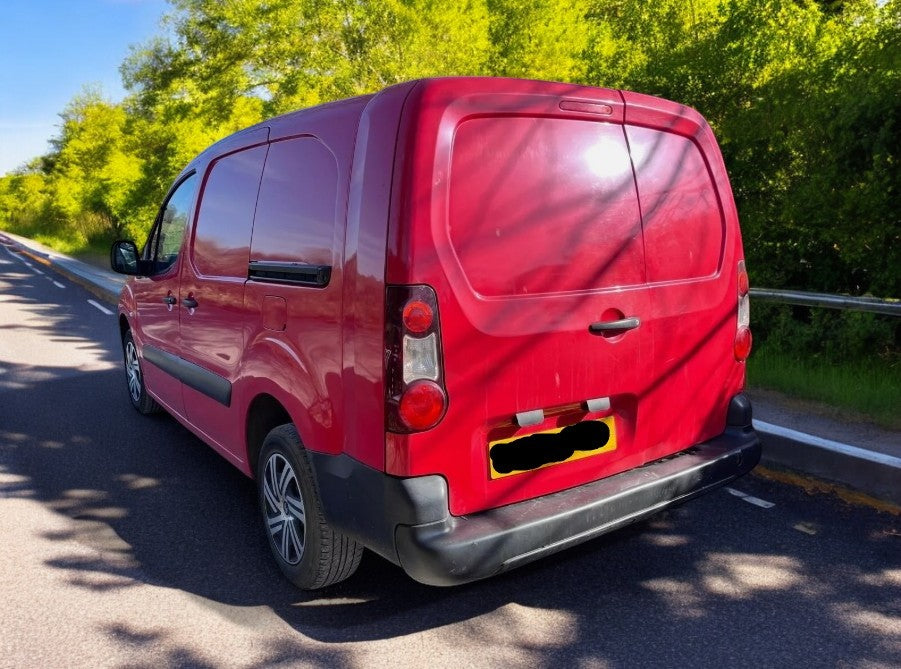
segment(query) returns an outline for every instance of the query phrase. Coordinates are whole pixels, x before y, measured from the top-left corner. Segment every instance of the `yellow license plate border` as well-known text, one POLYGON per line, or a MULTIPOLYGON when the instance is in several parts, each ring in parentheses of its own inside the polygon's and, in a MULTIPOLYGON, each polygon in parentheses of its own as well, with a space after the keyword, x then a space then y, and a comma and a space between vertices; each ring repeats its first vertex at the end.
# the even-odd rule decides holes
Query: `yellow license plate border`
POLYGON ((491 448, 497 444, 508 443, 535 435, 550 434, 560 434, 568 425, 535 432, 525 435, 518 435, 502 439, 490 441, 487 448, 488 452, 489 475, 491 480, 496 480, 539 470, 613 451, 617 449, 617 437, 614 416, 611 415, 583 422, 601 422, 607 425, 610 431, 610 436, 606 444, 600 448, 588 451, 579 450, 565 460, 547 463, 536 468, 523 470, 514 470, 508 473, 502 473, 495 470, 490 454, 491 448))

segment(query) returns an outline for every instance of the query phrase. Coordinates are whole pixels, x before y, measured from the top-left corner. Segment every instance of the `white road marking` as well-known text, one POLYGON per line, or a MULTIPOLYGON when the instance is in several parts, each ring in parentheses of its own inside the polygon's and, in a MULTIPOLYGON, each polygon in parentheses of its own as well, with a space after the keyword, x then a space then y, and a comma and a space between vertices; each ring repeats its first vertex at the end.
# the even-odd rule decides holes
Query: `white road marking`
POLYGON ((92 305, 105 314, 109 315, 113 315, 114 312, 108 309, 100 304, 94 300, 88 298, 87 302, 92 305))
POLYGON ((816 525, 812 523, 806 522, 801 522, 794 525, 793 528, 801 532, 809 535, 814 536, 818 534, 818 530, 816 525))
POLYGON ((774 507, 774 503, 752 496, 731 487, 728 487, 724 489, 731 494, 751 504, 767 509, 774 507))
POLYGON ((4 250, 13 258, 27 265, 28 263, 19 255, 10 250, 8 247, 4 246, 4 250))
POLYGON ((752 496, 748 495, 741 499, 747 502, 753 504, 762 508, 767 509, 771 508, 775 506, 775 504, 759 498, 752 496))
POLYGON ((820 448, 846 455, 897 468, 901 468, 901 458, 882 453, 871 451, 855 446, 823 438, 780 426, 757 420, 753 420, 754 427, 758 430, 820 448))
POLYGON ((59 288, 65 288, 65 285, 59 282, 54 280, 52 283, 59 288))
POLYGON ((8 248, 4 246, 7 253, 17 260, 30 269, 34 271, 38 271, 32 264, 21 255, 15 253, 8 248))

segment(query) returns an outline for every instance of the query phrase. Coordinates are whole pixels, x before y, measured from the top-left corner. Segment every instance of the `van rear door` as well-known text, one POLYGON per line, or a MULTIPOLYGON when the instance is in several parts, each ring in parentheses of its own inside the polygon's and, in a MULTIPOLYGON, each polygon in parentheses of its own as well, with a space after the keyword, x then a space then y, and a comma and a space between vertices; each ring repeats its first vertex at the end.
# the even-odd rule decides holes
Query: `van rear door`
POLYGON ((736 210, 721 155, 709 126, 696 111, 675 103, 625 91, 625 127, 635 171, 642 216, 651 312, 646 322, 655 345, 653 380, 643 391, 648 412, 655 420, 645 422, 648 430, 648 458, 656 459, 708 439, 723 432, 729 400, 742 389, 744 365, 734 359, 733 347, 736 334, 738 262, 743 258, 736 210))
POLYGON ((567 488, 642 464, 646 461, 645 396, 654 368, 654 340, 647 323, 650 307, 640 209, 623 121, 624 105, 618 92, 548 83, 474 79, 424 82, 409 100, 401 133, 400 155, 413 156, 404 167, 399 217, 389 236, 388 283, 427 283, 437 290, 449 408, 442 422, 427 433, 388 437, 388 471, 406 475, 441 473, 449 480, 451 512, 463 514, 567 488), (528 458, 529 443, 512 441, 535 434, 565 451, 573 442, 562 431, 586 420, 598 423, 589 432, 596 448, 564 454, 560 463, 528 458))

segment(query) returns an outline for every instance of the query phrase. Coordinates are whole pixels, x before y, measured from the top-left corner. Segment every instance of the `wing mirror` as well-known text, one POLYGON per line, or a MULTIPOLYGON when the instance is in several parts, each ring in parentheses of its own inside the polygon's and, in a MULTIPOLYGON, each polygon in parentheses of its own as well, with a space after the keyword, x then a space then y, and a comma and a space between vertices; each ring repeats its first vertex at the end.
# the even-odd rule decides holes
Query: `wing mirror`
POLYGON ((129 240, 121 240, 114 242, 111 248, 110 259, 112 269, 118 273, 136 276, 147 276, 151 273, 150 270, 151 262, 141 259, 139 252, 134 242, 129 240))

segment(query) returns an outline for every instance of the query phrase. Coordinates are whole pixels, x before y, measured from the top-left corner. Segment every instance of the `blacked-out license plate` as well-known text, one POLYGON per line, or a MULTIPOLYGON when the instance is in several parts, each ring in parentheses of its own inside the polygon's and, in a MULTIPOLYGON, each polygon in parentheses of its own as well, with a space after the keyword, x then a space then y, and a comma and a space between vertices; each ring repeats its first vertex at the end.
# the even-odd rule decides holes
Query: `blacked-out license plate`
POLYGON ((569 426, 542 431, 523 436, 496 440, 488 443, 490 470, 490 477, 494 479, 580 459, 615 450, 617 445, 614 417, 610 416, 601 419, 584 421, 569 426))

